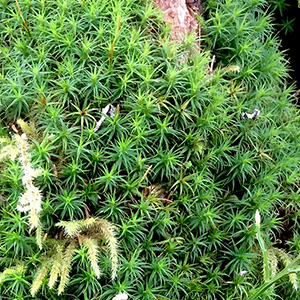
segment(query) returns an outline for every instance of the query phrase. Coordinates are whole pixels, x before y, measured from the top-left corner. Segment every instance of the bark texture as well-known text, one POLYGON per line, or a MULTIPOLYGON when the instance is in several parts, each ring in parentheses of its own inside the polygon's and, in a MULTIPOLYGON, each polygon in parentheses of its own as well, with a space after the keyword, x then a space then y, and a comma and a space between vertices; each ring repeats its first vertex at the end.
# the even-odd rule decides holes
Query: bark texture
POLYGON ((193 31, 196 36, 200 36, 200 26, 195 16, 195 13, 203 13, 202 5, 200 0, 155 0, 158 6, 163 12, 164 18, 167 24, 171 24, 171 33, 170 37, 171 41, 175 41, 181 43, 185 36, 193 31))

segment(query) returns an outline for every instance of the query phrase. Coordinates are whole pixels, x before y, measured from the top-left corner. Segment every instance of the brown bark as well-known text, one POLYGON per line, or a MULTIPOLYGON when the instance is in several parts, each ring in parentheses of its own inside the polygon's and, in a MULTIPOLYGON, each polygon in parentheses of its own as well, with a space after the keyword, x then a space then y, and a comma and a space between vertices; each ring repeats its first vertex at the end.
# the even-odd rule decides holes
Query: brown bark
POLYGON ((159 9, 163 10, 163 15, 166 23, 171 25, 170 40, 182 43, 186 35, 192 33, 193 31, 196 36, 200 36, 200 27, 194 13, 198 13, 202 14, 202 6, 200 0, 154 0, 157 4, 159 9))

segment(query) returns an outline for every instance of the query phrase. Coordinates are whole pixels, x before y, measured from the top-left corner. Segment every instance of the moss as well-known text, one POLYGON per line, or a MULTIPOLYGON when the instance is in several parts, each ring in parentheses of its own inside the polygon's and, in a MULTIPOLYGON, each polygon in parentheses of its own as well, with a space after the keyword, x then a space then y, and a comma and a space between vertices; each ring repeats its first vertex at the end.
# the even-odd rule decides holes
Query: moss
MULTIPOLYGON (((111 281, 111 264, 116 262, 104 244, 92 245, 72 248, 67 258, 72 269, 66 271, 59 292, 49 288, 46 275, 41 282, 41 289, 35 289, 37 299, 68 299, 69 295, 83 299, 110 299, 124 291, 131 299, 247 299, 249 291, 263 283, 262 259, 258 250, 253 216, 258 208, 261 215, 261 235, 268 249, 276 243, 274 237, 287 222, 277 216, 281 207, 289 207, 287 218, 295 218, 295 231, 297 226, 299 169, 299 120, 293 86, 287 86, 289 66, 273 29, 272 20, 265 0, 205 0, 205 20, 202 29, 202 51, 181 64, 182 59, 191 49, 191 38, 181 45, 170 44, 168 28, 164 27, 161 16, 151 3, 137 0, 121 1, 102 0, 88 1, 71 0, 59 1, 1 1, 0 12, 0 93, 1 137, 7 142, 11 132, 21 134, 29 128, 35 133, 27 136, 31 167, 43 171, 33 184, 41 190, 42 200, 39 218, 47 240, 63 241, 66 237, 56 224, 60 222, 75 222, 93 216, 116 225, 120 262, 116 279, 111 281), (95 274, 95 255, 99 258, 101 274, 100 280, 95 274), (260 113, 255 118, 241 117, 250 115, 257 109, 260 113), (116 109, 108 116, 106 110, 107 106, 116 109), (31 126, 16 122, 20 117, 31 126), (95 130, 100 119, 102 124, 95 130)), ((0 292, 8 299, 27 299, 32 282, 47 250, 40 250, 28 226, 28 216, 15 210, 24 190, 22 180, 23 174, 21 161, 6 158, 1 161, 0 176, 0 254, 2 271, 23 261, 27 271, 14 272, 0 282, 0 292)), ((291 294, 292 285, 283 278, 277 292, 283 298, 291 294)), ((289 255, 294 256, 292 246, 289 255)), ((50 286, 55 283, 53 275, 50 286)), ((113 238, 106 234, 106 240, 113 238)))

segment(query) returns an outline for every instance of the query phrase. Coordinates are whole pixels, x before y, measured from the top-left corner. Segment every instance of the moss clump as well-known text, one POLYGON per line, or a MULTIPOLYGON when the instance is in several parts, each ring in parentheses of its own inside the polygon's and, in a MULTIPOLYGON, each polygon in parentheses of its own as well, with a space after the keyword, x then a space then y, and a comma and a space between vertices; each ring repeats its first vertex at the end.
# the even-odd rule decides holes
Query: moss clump
MULTIPOLYGON (((184 63, 180 63, 193 46, 189 40, 181 45, 169 44, 168 33, 152 4, 137 0, 123 1, 100 0, 90 1, 69 0, 65 1, 2 1, 0 12, 0 90, 1 138, 0 201, 0 255, 1 259, 0 292, 4 299, 31 299, 30 290, 38 277, 42 277, 41 289, 33 289, 37 299, 109 299, 125 291, 131 299, 247 299, 249 292, 263 282, 262 258, 258 246, 253 216, 258 209, 262 218, 262 234, 267 249, 277 245, 280 232, 292 218, 297 227, 299 168, 299 119, 292 87, 287 87, 288 64, 273 33, 271 17, 266 11, 266 0, 231 0, 205 1, 206 19, 203 26, 203 49, 184 63), (21 134, 28 129, 28 149, 31 168, 43 170, 33 183, 40 190, 42 197, 39 219, 44 236, 43 251, 38 248, 33 232, 29 232, 29 216, 16 210, 24 188, 22 163, 3 155, 9 142, 9 132, 21 134), (87 230, 85 247, 78 237, 69 242, 67 237, 55 224, 62 222, 81 222, 91 216, 107 220, 116 225, 120 261, 116 280, 111 281, 111 261, 106 244, 95 244, 87 230), (68 265, 68 285, 64 291, 52 289, 55 280, 36 272, 46 272, 43 254, 49 249, 48 243, 53 239, 69 248, 68 265), (277 213, 285 207, 285 218, 279 218, 277 213), (256 110, 260 112, 254 118, 248 117, 256 110), (96 267, 99 255, 100 267, 96 267)), ((285 278, 280 289, 269 291, 268 295, 277 293, 287 300, 292 291, 292 284, 285 278)), ((282 242, 290 247, 289 259, 298 248, 298 236, 282 242)), ((61 258, 63 251, 58 249, 56 254, 61 258)))

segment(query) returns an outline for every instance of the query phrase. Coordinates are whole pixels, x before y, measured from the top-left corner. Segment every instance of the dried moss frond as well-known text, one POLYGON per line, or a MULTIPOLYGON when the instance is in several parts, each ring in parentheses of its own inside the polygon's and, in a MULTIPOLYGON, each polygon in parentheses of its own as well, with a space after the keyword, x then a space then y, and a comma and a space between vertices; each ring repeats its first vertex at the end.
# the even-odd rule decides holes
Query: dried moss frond
POLYGON ((50 274, 49 282, 48 284, 50 289, 54 287, 55 282, 56 282, 61 271, 61 270, 63 263, 63 245, 57 245, 57 249, 56 247, 57 252, 54 256, 53 259, 53 263, 50 274))
POLYGON ((118 253, 117 240, 115 236, 115 226, 111 224, 111 223, 103 219, 97 219, 94 226, 97 231, 98 232, 102 233, 108 245, 110 252, 110 258, 112 262, 112 279, 115 279, 117 273, 118 261, 118 253))
POLYGON ((37 133, 36 130, 32 124, 28 124, 28 123, 21 119, 18 119, 17 122, 18 124, 21 128, 22 132, 28 135, 30 135, 34 137, 35 137, 37 133))
POLYGON ((0 154, 0 161, 4 160, 4 159, 8 158, 12 160, 15 160, 19 153, 17 147, 11 144, 9 144, 1 149, 0 154))
POLYGON ((88 251, 88 256, 92 267, 95 272, 96 277, 99 278, 100 278, 100 270, 98 264, 98 260, 97 258, 99 250, 99 247, 96 240, 87 237, 83 237, 82 240, 83 245, 87 247, 88 251))
MULTIPOLYGON (((293 258, 290 254, 286 252, 282 249, 277 248, 273 247, 274 250, 279 259, 280 259, 285 267, 288 267, 291 263, 293 259, 293 258)), ((289 279, 293 286, 296 291, 298 288, 298 282, 296 273, 289 273, 289 279)))
POLYGON ((84 229, 88 228, 94 224, 95 223, 95 219, 93 218, 89 218, 82 220, 66 221, 62 221, 56 224, 56 226, 63 227, 67 236, 72 237, 73 237, 77 234, 84 229))
POLYGON ((64 290, 69 281, 69 275, 71 268, 71 264, 72 258, 74 254, 74 250, 76 249, 76 244, 75 242, 71 242, 67 247, 65 250, 62 261, 63 263, 61 267, 61 273, 60 271, 61 278, 60 283, 58 287, 58 295, 60 295, 64 290))
POLYGON ((36 229, 36 237, 37 245, 38 245, 40 249, 42 249, 42 245, 43 235, 41 222, 39 220, 38 225, 36 229))
POLYGON ((297 274, 295 273, 289 273, 289 279, 293 286, 295 290, 298 290, 298 283, 297 274))
POLYGON ((56 226, 63 227, 67 236, 70 237, 74 237, 79 234, 82 234, 80 241, 88 248, 89 252, 89 258, 91 262, 93 268, 98 278, 100 277, 100 271, 97 262, 98 245, 97 244, 98 241, 104 238, 108 245, 110 256, 112 263, 112 279, 116 278, 118 258, 117 245, 117 240, 115 236, 115 226, 107 221, 103 219, 88 218, 84 220, 68 221, 62 221, 56 224, 56 226))
POLYGON ((30 161, 30 155, 28 151, 27 138, 25 134, 21 134, 23 136, 15 135, 16 142, 20 152, 20 156, 19 159, 21 163, 24 173, 22 180, 23 184, 26 189, 25 193, 21 196, 18 204, 17 209, 22 212, 29 212, 30 217, 29 221, 32 229, 34 228, 38 228, 39 224, 39 219, 41 208, 42 200, 42 196, 41 192, 38 188, 33 185, 34 178, 38 176, 41 170, 32 168, 30 161))
POLYGON ((232 66, 228 66, 224 68, 221 70, 222 74, 225 74, 229 72, 234 72, 239 73, 240 71, 240 67, 236 65, 230 65, 232 66))
POLYGON ((267 257, 269 265, 270 271, 272 277, 276 275, 277 274, 278 260, 275 251, 274 252, 273 248, 271 248, 267 250, 267 257))
MULTIPOLYGON (((15 133, 14 140, 2 139, 1 142, 5 143, 9 142, 10 144, 4 147, 0 151, 0 161, 5 158, 9 158, 13 161, 18 155, 24 174, 22 178, 22 182, 26 190, 21 196, 17 206, 17 210, 24 212, 29 212, 29 222, 31 226, 30 230, 36 228, 36 237, 38 246, 42 249, 42 229, 41 224, 39 219, 40 215, 42 200, 42 194, 39 188, 33 185, 33 181, 41 172, 41 170, 33 168, 30 162, 30 154, 28 151, 28 147, 26 134, 19 135, 15 133)), ((21 120, 19 123, 24 125, 21 120)))
POLYGON ((22 212, 29 212, 29 222, 31 226, 30 230, 35 229, 33 228, 38 228, 41 208, 41 204, 42 198, 41 191, 36 187, 32 185, 31 185, 20 198, 17 208, 17 210, 18 210, 22 212))
POLYGON ((49 266, 51 265, 52 261, 53 260, 49 259, 45 261, 44 261, 40 269, 39 268, 37 272, 31 286, 31 295, 34 297, 36 293, 37 293, 43 282, 44 277, 45 278, 49 271, 49 266))
POLYGON ((277 248, 273 247, 273 251, 274 250, 276 254, 282 262, 286 268, 289 264, 290 264, 293 259, 292 258, 289 254, 282 249, 277 248))

